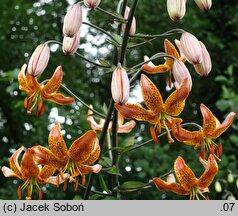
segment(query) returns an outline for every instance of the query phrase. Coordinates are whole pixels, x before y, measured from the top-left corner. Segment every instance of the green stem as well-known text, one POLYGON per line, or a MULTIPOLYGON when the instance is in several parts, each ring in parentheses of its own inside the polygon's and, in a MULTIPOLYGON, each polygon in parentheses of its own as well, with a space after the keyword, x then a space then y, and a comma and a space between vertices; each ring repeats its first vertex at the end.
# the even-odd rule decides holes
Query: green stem
POLYGON ((89 26, 90 26, 102 32, 108 36, 109 37, 115 42, 119 45, 121 44, 115 39, 117 38, 114 37, 109 33, 103 29, 97 26, 90 23, 84 22, 82 23, 89 26))
POLYGON ((154 38, 152 38, 146 41, 136 44, 129 46, 128 49, 132 49, 143 46, 144 45, 157 39, 155 36, 154 38))
POLYGON ((93 112, 94 113, 103 118, 106 118, 106 116, 97 111, 93 109, 81 99, 70 90, 64 85, 62 83, 61 86, 68 94, 72 96, 77 100, 83 105, 93 112))
POLYGON ((114 14, 103 9, 99 7, 97 7, 96 10, 97 10, 104 13, 105 14, 111 16, 111 17, 124 22, 126 23, 128 21, 122 17, 117 16, 114 14))
POLYGON ((130 9, 130 12, 128 16, 128 23, 126 25, 125 31, 123 37, 122 45, 120 55, 120 59, 119 61, 123 67, 123 65, 125 56, 126 55, 127 45, 129 37, 129 33, 131 26, 133 18, 135 11, 138 1, 139 0, 134 0, 130 9))
POLYGON ((180 34, 186 32, 182 29, 173 29, 171 30, 161 34, 152 35, 140 34, 131 35, 130 37, 137 38, 146 38, 144 39, 149 38, 154 38, 167 36, 175 34, 180 33, 180 34))
MULTIPOLYGON (((84 60, 96 66, 103 68, 111 68, 111 66, 107 66, 99 64, 93 61, 88 59, 82 55, 77 52, 75 52, 75 54, 82 58, 84 60)), ((63 46, 63 43, 60 42, 55 40, 50 40, 44 43, 55 43, 60 45, 63 46)))

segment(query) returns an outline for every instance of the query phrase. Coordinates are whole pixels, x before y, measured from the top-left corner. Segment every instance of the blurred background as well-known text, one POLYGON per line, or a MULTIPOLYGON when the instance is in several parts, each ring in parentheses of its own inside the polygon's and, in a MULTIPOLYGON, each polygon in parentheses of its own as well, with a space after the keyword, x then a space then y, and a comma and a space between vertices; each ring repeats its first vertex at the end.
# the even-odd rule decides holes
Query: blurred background
MULTIPOLYGON (((23 106, 24 92, 19 91, 18 86, 17 76, 22 65, 28 62, 30 56, 37 45, 49 40, 55 40, 62 41, 62 30, 63 18, 69 5, 75 1, 57 0, 27 0, 0 0, 1 9, 0 18, 0 166, 9 166, 9 158, 15 149, 23 145, 27 147, 40 144, 47 146, 48 133, 52 125, 57 119, 61 124, 65 140, 68 146, 78 137, 90 128, 86 120, 87 109, 77 102, 68 106, 58 106, 50 102, 45 103, 45 114, 41 117, 27 114, 23 106)), ((167 13, 166 0, 140 0, 135 14, 137 22, 137 33, 152 34, 162 33, 175 28, 181 28, 190 32, 205 44, 211 56, 213 67, 208 77, 199 77, 187 63, 193 79, 193 89, 186 103, 186 107, 182 114, 184 122, 194 122, 201 124, 200 104, 204 103, 221 122, 229 111, 238 112, 238 7, 237 0, 227 0, 214 1, 211 10, 203 13, 192 0, 187 2, 187 11, 185 17, 178 23, 171 21, 167 13)), ((110 90, 110 83, 111 73, 95 67, 76 56, 65 56, 60 46, 51 43, 51 55, 49 64, 39 80, 42 81, 51 77, 56 67, 62 65, 64 73, 63 83, 88 104, 92 104, 98 111, 103 111, 103 107, 108 106, 111 95, 110 90)), ((198 152, 189 146, 176 142, 169 146, 166 137, 159 140, 159 145, 151 144, 123 156, 120 162, 120 182, 131 181, 138 181, 146 183, 154 177, 162 175, 172 169, 174 161, 178 155, 183 156, 188 165, 193 169, 198 178, 203 170, 198 162, 198 152)), ((222 162, 219 166, 219 172, 210 188, 210 199, 238 199, 238 128, 237 117, 232 126, 215 142, 223 144, 222 162)), ((110 62, 113 57, 113 47, 100 32, 82 24, 79 53, 93 60, 102 59, 110 62)), ((143 55, 151 56, 158 52, 164 51, 163 44, 164 38, 160 38, 151 43, 127 53, 127 68, 143 61, 143 55)), ((188 199, 169 192, 157 191, 154 186, 143 190, 122 194, 120 199, 188 199)), ((81 199, 84 191, 81 187, 76 193, 73 189, 73 185, 69 185, 67 191, 63 192, 62 188, 47 185, 43 187, 44 193, 44 199, 81 199)), ((119 146, 127 145, 131 140, 134 145, 150 139, 148 123, 139 122, 130 135, 120 135, 119 146)), ((90 22, 106 30, 115 32, 115 25, 113 19, 97 11, 91 11, 84 9, 84 21, 90 22)), ((0 199, 17 199, 17 187, 23 183, 19 180, 12 178, 5 178, 0 171, 0 199)), ((166 98, 169 93, 165 91, 167 75, 154 75, 150 77, 156 84, 166 98)), ((110 11, 116 11, 118 1, 102 0, 99 6, 110 11)), ((113 198, 92 194, 91 199, 111 199, 113 198)), ((96 179, 94 189, 102 190, 98 181, 96 179)), ((168 36, 169 40, 179 39, 180 35, 168 36)), ((132 88, 138 88, 138 81, 133 84, 132 88)), ((106 183, 108 180, 108 174, 103 174, 106 183)), ((154 63, 160 63, 164 60, 159 60, 154 63)), ((138 99, 134 96, 134 100, 138 99)))

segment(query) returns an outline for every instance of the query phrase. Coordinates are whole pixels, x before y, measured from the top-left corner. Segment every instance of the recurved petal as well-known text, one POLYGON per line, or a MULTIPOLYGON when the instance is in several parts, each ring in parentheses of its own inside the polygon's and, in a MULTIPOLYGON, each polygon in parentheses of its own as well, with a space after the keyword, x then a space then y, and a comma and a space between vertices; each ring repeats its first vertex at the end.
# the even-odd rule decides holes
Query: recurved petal
POLYGON ((57 186, 62 183, 66 181, 65 180, 69 179, 68 178, 68 174, 63 174, 63 176, 59 175, 60 176, 52 176, 47 179, 46 180, 47 183, 49 183, 53 184, 57 186))
POLYGON ((165 112, 170 115, 173 116, 178 116, 183 110, 185 105, 185 101, 189 94, 190 90, 189 81, 188 83, 188 78, 185 78, 179 87, 169 96, 165 102, 165 112))
POLYGON ((201 103, 200 108, 203 118, 203 131, 205 135, 207 135, 214 132, 214 131, 220 124, 219 120, 215 117, 211 111, 203 104, 202 105, 201 103))
MULTIPOLYGON (((165 39, 164 42, 165 51, 167 55, 171 55, 178 59, 180 58, 180 56, 177 50, 173 44, 167 39, 165 39)), ((166 60, 165 64, 170 68, 172 68, 173 67, 174 59, 167 57, 166 56, 166 60)))
POLYGON ((39 174, 39 180, 40 178, 43 182, 44 181, 50 177, 53 176, 56 171, 56 168, 52 166, 46 165, 42 168, 42 169, 39 174))
POLYGON ((185 164, 185 162, 182 157, 179 156, 176 160, 174 164, 174 168, 176 177, 180 183, 183 189, 184 188, 185 190, 189 190, 193 187, 197 187, 198 185, 198 181, 195 175, 191 169, 185 164))
POLYGON ((42 90, 42 94, 46 94, 47 95, 51 94, 55 92, 59 89, 62 82, 63 77, 63 73, 62 68, 61 66, 58 66, 55 71, 52 77, 51 78, 46 84, 43 88, 42 90))
POLYGON ((26 80, 25 72, 26 70, 27 65, 25 63, 21 68, 21 69, 18 75, 19 89, 26 92, 29 96, 30 95, 32 91, 28 86, 26 80))
POLYGON ((92 164, 99 158, 100 152, 100 148, 99 141, 98 139, 95 143, 94 148, 87 160, 82 163, 86 164, 92 164))
POLYGON ((3 175, 6 177, 16 177, 21 178, 19 176, 15 174, 12 170, 5 166, 3 166, 2 169, 3 175))
POLYGON ((22 174, 20 166, 18 160, 19 156, 24 149, 25 151, 25 147, 23 146, 22 146, 14 152, 10 159, 10 167, 13 172, 18 176, 20 177, 18 178, 22 178, 22 174))
POLYGON ((39 145, 38 146, 34 146, 31 148, 32 152, 33 156, 34 154, 34 159, 40 164, 46 165, 53 166, 57 168, 61 168, 65 166, 68 158, 66 154, 64 159, 59 159, 48 149, 39 145))
POLYGON ((173 119, 172 122, 172 133, 175 138, 179 141, 185 143, 185 144, 195 146, 196 149, 204 143, 203 133, 200 131, 189 131, 181 127, 180 123, 183 121, 180 119, 173 119))
POLYGON ((21 163, 21 171, 23 176, 28 179, 29 178, 34 177, 32 178, 37 178, 39 174, 40 171, 35 162, 34 159, 31 149, 27 149, 23 156, 21 163))
POLYGON ((145 72, 149 74, 165 73, 166 72, 170 69, 167 65, 163 64, 162 64, 155 66, 154 64, 154 66, 150 64, 144 64, 141 69, 145 72))
POLYGON ((49 134, 48 141, 49 146, 51 151, 56 157, 60 159, 64 159, 66 157, 67 153, 68 150, 60 129, 60 123, 58 122, 56 122, 54 126, 51 130, 49 134))
POLYGON ((218 168, 216 160, 212 154, 211 153, 208 159, 207 167, 203 174, 201 176, 198 181, 199 187, 203 188, 207 188, 212 182, 214 178, 218 171, 218 168))
POLYGON ((97 164, 92 166, 82 165, 80 167, 80 172, 85 175, 92 172, 95 173, 101 172, 100 171, 102 168, 103 167, 99 164, 97 164))
MULTIPOLYGON (((99 125, 95 120, 93 116, 93 113, 89 108, 88 113, 87 120, 91 128, 91 129, 95 130, 102 131, 103 125, 104 125, 104 121, 100 121, 99 125)), ((90 106, 92 108, 93 108, 91 104, 90 106)))
POLYGON ((153 177, 153 181, 156 186, 158 190, 169 190, 177 194, 182 195, 187 195, 189 194, 189 190, 185 190, 182 186, 177 183, 173 182, 169 183, 164 181, 160 178, 155 177, 154 179, 153 177))
POLYGON ((67 105, 72 103, 76 100, 72 97, 67 97, 60 93, 55 93, 57 94, 45 95, 44 96, 45 99, 61 105, 67 105))
POLYGON ((88 131, 80 137, 73 142, 68 152, 69 157, 79 163, 83 163, 88 160, 95 147, 95 145, 98 141, 97 135, 95 131, 93 130, 89 130, 91 131, 88 131))
POLYGON ((228 129, 231 125, 233 121, 236 114, 237 113, 231 112, 230 112, 222 123, 221 125, 220 123, 220 125, 216 127, 216 130, 210 133, 209 132, 209 136, 214 137, 212 138, 216 138, 218 137, 228 129))
POLYGON ((130 133, 133 128, 135 127, 136 123, 135 121, 131 120, 131 121, 124 123, 126 124, 120 125, 118 127, 118 131, 116 132, 121 133, 130 133))
POLYGON ((137 120, 151 122, 149 123, 153 124, 157 123, 158 119, 158 115, 149 110, 147 110, 140 106, 136 104, 127 104, 121 105, 117 103, 114 105, 117 110, 126 118, 134 118, 137 120))
POLYGON ((152 111, 157 114, 164 111, 164 105, 162 97, 159 91, 152 81, 146 76, 143 73, 141 76, 140 83, 142 91, 144 102, 148 108, 152 111))

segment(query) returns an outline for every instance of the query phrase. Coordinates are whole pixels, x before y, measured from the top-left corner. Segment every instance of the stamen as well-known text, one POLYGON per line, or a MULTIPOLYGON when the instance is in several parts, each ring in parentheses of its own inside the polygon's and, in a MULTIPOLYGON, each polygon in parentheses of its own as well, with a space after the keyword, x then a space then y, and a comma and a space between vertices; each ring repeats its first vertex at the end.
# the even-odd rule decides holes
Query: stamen
POLYGON ((67 189, 68 184, 68 180, 67 179, 64 183, 63 189, 64 193, 67 189))
POLYGON ((17 195, 19 200, 23 199, 22 198, 22 190, 21 186, 18 186, 17 195))
POLYGON ((170 131, 167 126, 164 119, 163 120, 163 124, 167 132, 167 136, 169 144, 175 143, 174 142, 174 141, 171 135, 170 131))
POLYGON ((78 189, 78 183, 79 181, 77 177, 74 185, 74 191, 77 191, 78 189))

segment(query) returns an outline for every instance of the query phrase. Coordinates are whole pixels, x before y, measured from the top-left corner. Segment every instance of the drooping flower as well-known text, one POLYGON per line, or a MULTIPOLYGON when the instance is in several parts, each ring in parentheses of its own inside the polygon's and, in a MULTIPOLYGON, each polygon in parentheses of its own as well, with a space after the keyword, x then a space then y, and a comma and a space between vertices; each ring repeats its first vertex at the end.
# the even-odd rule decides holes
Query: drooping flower
POLYGON ((200 43, 202 50, 203 59, 202 63, 193 65, 195 69, 196 72, 201 76, 208 76, 209 72, 210 73, 212 66, 211 58, 210 57, 209 53, 206 48, 204 44, 200 41, 200 43))
POLYGON ((45 85, 43 84, 38 83, 37 79, 29 74, 26 70, 26 64, 24 64, 21 69, 18 75, 19 89, 25 92, 26 92, 27 96, 24 101, 24 106, 27 110, 27 113, 31 113, 34 107, 36 106, 36 115, 43 115, 44 111, 44 107, 43 100, 48 100, 56 103, 62 105, 66 105, 74 102, 74 98, 70 97, 66 97, 62 94, 61 93, 57 93, 57 91, 60 87, 62 81, 63 73, 62 68, 61 66, 57 67, 52 77, 51 78, 45 85))
POLYGON ((155 125, 155 131, 159 133, 163 126, 167 131, 168 139, 171 144, 173 140, 171 136, 168 127, 171 127, 172 119, 177 116, 182 112, 185 105, 185 101, 189 94, 189 85, 187 77, 176 90, 169 96, 165 102, 163 100, 161 95, 159 91, 149 78, 142 74, 141 77, 140 83, 142 91, 144 102, 148 109, 143 108, 141 105, 135 104, 127 104, 121 105, 118 103, 115 104, 115 108, 126 118, 134 118, 140 121, 145 121, 155 125))
POLYGON ((69 37, 74 37, 79 31, 82 24, 82 10, 80 4, 81 3, 77 3, 69 7, 66 14, 64 18, 63 28, 63 32, 64 36, 69 37))
MULTIPOLYGON (((167 57, 166 56, 166 60, 164 64, 161 64, 156 66, 151 62, 149 62, 143 65, 141 69, 147 73, 151 74, 164 73, 171 70, 173 66, 174 60, 173 58, 167 57)), ((173 44, 167 39, 165 39, 164 42, 165 53, 174 57, 174 58, 179 60, 183 62, 187 60, 183 57, 181 57, 179 53, 173 44)), ((144 61, 148 61, 150 59, 146 56, 145 55, 144 61)))
POLYGON ((52 166, 45 165, 42 169, 42 165, 36 165, 31 149, 27 149, 23 155, 20 166, 18 160, 20 155, 25 149, 26 148, 22 146, 14 152, 10 159, 10 170, 8 167, 4 166, 2 167, 2 171, 5 177, 16 177, 22 180, 24 183, 23 185, 18 187, 18 198, 21 199, 23 190, 27 189, 27 194, 26 199, 31 199, 32 197, 33 187, 35 186, 38 191, 39 195, 39 199, 42 199, 43 194, 42 190, 39 185, 40 184, 44 184, 48 183, 55 184, 61 184, 64 180, 64 178, 58 178, 58 181, 56 176, 53 176, 56 170, 57 169, 52 166))
POLYGON ((186 0, 167 0, 167 10, 170 17, 173 21, 177 21, 181 20, 184 16, 186 12, 186 0))
POLYGON ((63 40, 63 44, 62 48, 65 55, 73 55, 76 51, 78 48, 80 41, 80 32, 79 32, 72 37, 70 37, 64 36, 63 40))
POLYGON ((28 71, 31 76, 36 77, 37 77, 42 74, 48 64, 49 59, 50 55, 50 50, 49 46, 45 43, 37 46, 30 58, 28 65, 28 71))
POLYGON ((208 192, 209 192, 208 186, 209 187, 218 171, 218 168, 217 163, 213 155, 211 154, 208 159, 207 163, 205 167, 205 170, 198 180, 195 175, 194 172, 188 167, 182 157, 179 156, 175 161, 174 166, 175 175, 178 181, 178 183, 176 182, 174 178, 170 178, 167 182, 158 177, 153 178, 153 181, 156 186, 158 190, 169 190, 177 194, 182 195, 190 195, 190 199, 194 200, 195 199, 199 199, 199 195, 206 199, 206 197, 202 194, 208 192))
POLYGON ((235 114, 234 112, 230 112, 222 123, 222 125, 219 121, 212 113, 204 104, 200 104, 200 108, 203 118, 203 125, 201 130, 199 131, 189 131, 183 128, 182 128, 181 124, 182 120, 180 119, 174 119, 172 122, 172 132, 174 137, 179 141, 184 143, 188 145, 194 146, 195 149, 201 148, 201 150, 203 157, 205 157, 204 153, 214 154, 217 159, 221 156, 222 152, 221 145, 217 145, 213 140, 213 139, 217 138, 229 128, 233 121, 235 114))
MULTIPOLYGON (((134 120, 130 120, 129 122, 124 123, 124 117, 118 111, 118 129, 117 133, 130 133, 133 128, 135 127, 136 123, 134 120)), ((102 131, 104 125, 105 119, 100 119, 99 123, 96 122, 93 116, 93 113, 89 108, 88 113, 87 120, 90 125, 90 127, 94 130, 98 131, 102 131)), ((112 122, 110 122, 109 127, 109 131, 112 132, 112 122)), ((91 105, 89 106, 92 108, 94 108, 91 105)))
POLYGON ((212 0, 195 0, 196 3, 199 8, 203 11, 209 10, 211 8, 212 4, 212 0))
POLYGON ((129 98, 130 83, 129 80, 128 75, 125 69, 119 64, 117 68, 114 71, 112 75, 111 88, 112 97, 116 103, 123 104, 127 102, 129 98))
MULTIPOLYGON (((136 19, 133 15, 133 17, 131 25, 129 32, 130 35, 134 35, 136 31, 136 19)), ((124 19, 128 19, 128 18, 130 11, 130 7, 126 6, 126 8, 124 14, 124 19)), ((124 33, 126 28, 126 24, 123 24, 122 27, 122 32, 124 33)))
POLYGON ((78 183, 78 176, 82 176, 82 184, 85 185, 85 175, 92 172, 97 173, 101 170, 102 166, 98 164, 91 166, 98 158, 100 154, 100 150, 99 141, 96 132, 93 130, 88 131, 72 143, 69 149, 67 147, 63 137, 60 130, 60 123, 55 123, 54 127, 51 129, 48 140, 49 147, 50 149, 40 146, 35 146, 31 148, 33 152, 35 158, 37 162, 41 164, 53 166, 60 170, 61 176, 63 172, 64 173, 68 173, 68 177, 70 181, 75 181, 75 190, 77 189, 78 183))
POLYGON ((91 9, 96 9, 94 8, 98 7, 99 3, 100 5, 101 0, 83 0, 86 7, 90 8, 91 9))

